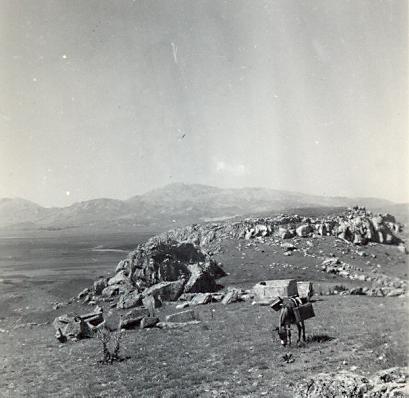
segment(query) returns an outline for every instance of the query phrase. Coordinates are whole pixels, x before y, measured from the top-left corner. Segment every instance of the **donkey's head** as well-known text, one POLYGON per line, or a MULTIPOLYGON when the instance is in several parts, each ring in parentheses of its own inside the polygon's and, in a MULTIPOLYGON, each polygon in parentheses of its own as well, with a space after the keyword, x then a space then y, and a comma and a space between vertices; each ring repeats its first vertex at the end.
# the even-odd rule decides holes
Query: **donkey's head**
POLYGON ((288 345, 287 344, 287 338, 288 338, 286 330, 284 327, 276 327, 276 330, 280 339, 281 344, 284 346, 288 345))

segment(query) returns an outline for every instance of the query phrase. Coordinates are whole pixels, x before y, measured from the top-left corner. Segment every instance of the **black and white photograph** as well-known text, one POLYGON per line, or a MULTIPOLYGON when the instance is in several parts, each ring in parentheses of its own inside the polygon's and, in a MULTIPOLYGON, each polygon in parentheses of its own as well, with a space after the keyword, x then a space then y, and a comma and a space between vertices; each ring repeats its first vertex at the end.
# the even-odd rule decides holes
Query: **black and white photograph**
POLYGON ((409 397, 409 242, 409 49, 408 0, 0 0, 0 397, 9 398, 398 398, 409 397))

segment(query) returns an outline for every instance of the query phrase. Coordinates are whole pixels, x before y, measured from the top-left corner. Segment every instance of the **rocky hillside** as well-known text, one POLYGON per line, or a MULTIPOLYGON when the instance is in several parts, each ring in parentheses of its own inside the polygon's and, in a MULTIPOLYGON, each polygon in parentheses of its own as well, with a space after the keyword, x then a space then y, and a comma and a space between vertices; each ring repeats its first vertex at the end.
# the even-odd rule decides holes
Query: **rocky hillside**
MULTIPOLYGON (((110 278, 101 278, 95 281, 93 288, 85 290, 77 297, 93 304, 103 301, 115 301, 118 309, 130 308, 140 306, 148 296, 154 297, 155 301, 175 301, 183 294, 212 293, 222 288, 216 283, 217 279, 227 276, 221 265, 215 261, 213 256, 220 250, 222 243, 227 240, 248 242, 259 241, 263 243, 279 243, 287 255, 297 249, 291 241, 292 237, 303 240, 322 238, 333 241, 333 247, 338 246, 336 240, 348 245, 362 246, 378 244, 397 245, 402 253, 406 253, 406 248, 397 234, 401 232, 402 227, 391 214, 375 215, 363 208, 353 207, 341 214, 319 218, 308 218, 295 215, 281 215, 271 218, 251 218, 233 222, 198 224, 169 231, 150 238, 146 243, 141 244, 117 265, 114 276, 110 278)), ((354 289, 350 294, 365 294, 373 296, 402 295, 406 292, 407 282, 399 278, 393 278, 376 271, 376 275, 354 265, 344 263, 335 257, 331 257, 323 261, 321 267, 314 267, 315 273, 324 272, 337 278, 372 283, 372 287, 354 289)), ((311 255, 308 250, 304 250, 304 256, 311 255)), ((315 244, 309 241, 310 246, 315 244)))
MULTIPOLYGON (((328 197, 261 188, 224 189, 203 185, 171 184, 162 188, 154 190, 142 195, 136 196, 124 201, 104 198, 81 202, 62 208, 45 208, 31 202, 21 199, 0 199, 0 228, 53 229, 76 228, 89 228, 99 230, 113 230, 152 229, 157 231, 187 224, 233 218, 237 216, 272 214, 285 210, 304 207, 320 209, 327 207, 344 207, 351 206, 357 203, 368 203, 370 208, 382 209, 386 211, 396 205, 385 200, 366 198, 358 198, 352 199, 340 197, 328 197)), ((407 205, 402 205, 401 213, 407 210, 407 205)))

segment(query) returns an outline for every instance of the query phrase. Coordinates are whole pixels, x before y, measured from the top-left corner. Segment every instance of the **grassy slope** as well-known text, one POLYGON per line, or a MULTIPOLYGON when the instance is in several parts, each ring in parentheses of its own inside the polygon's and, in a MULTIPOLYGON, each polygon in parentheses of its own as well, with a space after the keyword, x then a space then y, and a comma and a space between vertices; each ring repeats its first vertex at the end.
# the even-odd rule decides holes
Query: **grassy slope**
MULTIPOLYGON (((406 364, 408 352, 407 326, 408 316, 404 298, 376 298, 356 296, 322 296, 314 305, 316 317, 306 322, 307 335, 326 335, 335 339, 325 343, 311 343, 303 347, 282 348, 272 331, 277 322, 277 314, 266 307, 253 306, 249 303, 238 303, 227 306, 215 304, 195 308, 202 321, 200 325, 178 330, 140 330, 127 332, 123 338, 124 353, 129 359, 111 366, 98 365, 101 356, 99 342, 95 339, 60 345, 53 337, 54 331, 51 325, 12 329, 14 324, 50 321, 57 315, 72 310, 85 313, 90 308, 77 306, 52 310, 49 302, 68 298, 80 290, 82 282, 62 281, 58 284, 27 284, 25 294, 11 284, 3 294, 0 328, 6 331, 0 333, 0 396, 73 396, 140 397, 249 396, 292 397, 290 385, 317 372, 358 367, 357 371, 371 373, 382 368, 406 364), (288 364, 282 360, 282 354, 292 352, 295 362, 288 364), (16 299, 16 291, 21 298, 16 299)), ((220 282, 226 285, 249 287, 259 280, 289 277, 339 284, 345 281, 317 271, 315 265, 321 263, 323 257, 332 252, 344 261, 369 269, 379 264, 382 272, 403 277, 407 271, 405 257, 395 247, 377 246, 364 248, 369 257, 361 257, 356 254, 357 248, 325 238, 318 238, 309 250, 316 257, 304 256, 298 251, 288 258, 277 244, 253 244, 243 240, 239 251, 237 242, 227 241, 218 257, 230 275, 220 282)), ((161 317, 176 310, 173 303, 159 310, 161 317)), ((298 248, 307 247, 307 239, 293 241, 298 248)))
POLYGON ((307 335, 318 334, 328 335, 335 339, 326 343, 311 343, 301 348, 282 348, 271 332, 278 316, 265 307, 252 306, 248 303, 239 303, 224 307, 220 303, 198 308, 198 315, 204 321, 201 325, 179 330, 144 330, 127 332, 123 342, 129 360, 110 366, 99 365, 100 353, 99 342, 95 339, 60 345, 53 339, 51 327, 34 327, 27 330, 19 329, 12 331, 12 335, 2 336, 0 349, 2 353, 0 395, 7 396, 8 391, 12 391, 11 396, 90 396, 132 396, 159 397, 165 391, 182 397, 213 396, 211 391, 226 391, 227 396, 252 396, 291 397, 291 384, 319 371, 330 371, 357 366, 360 372, 371 372, 386 367, 404 364, 408 350, 406 337, 400 328, 407 315, 403 299, 373 299, 366 297, 339 297, 331 296, 315 303, 317 317, 307 322, 307 335), (292 352, 295 362, 287 365, 282 359, 284 352, 292 352), (211 308, 215 310, 213 320, 211 316, 211 308))

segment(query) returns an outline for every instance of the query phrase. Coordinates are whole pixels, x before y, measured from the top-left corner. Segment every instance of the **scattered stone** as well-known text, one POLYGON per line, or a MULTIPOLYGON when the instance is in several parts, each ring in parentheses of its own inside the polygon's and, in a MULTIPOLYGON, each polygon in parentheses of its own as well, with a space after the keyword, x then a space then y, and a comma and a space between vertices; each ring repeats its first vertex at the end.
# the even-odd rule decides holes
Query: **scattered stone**
POLYGON ((287 242, 285 242, 281 244, 281 247, 285 249, 286 252, 290 252, 297 249, 295 245, 291 243, 287 242))
POLYGON ((230 304, 236 302, 240 300, 240 291, 236 289, 230 289, 225 295, 221 302, 225 305, 230 304))
POLYGON ((197 320, 191 320, 193 321, 179 322, 160 322, 156 324, 156 327, 164 329, 183 328, 182 327, 197 325, 201 323, 201 321, 197 320))
POLYGON ((211 293, 212 301, 217 302, 221 302, 224 297, 224 293, 212 293, 212 295, 211 293))
POLYGON ((148 310, 144 308, 135 308, 130 311, 123 316, 121 317, 119 325, 120 329, 132 329, 138 327, 144 317, 149 317, 149 314, 150 315, 148 310))
POLYGON ((156 325, 159 323, 159 318, 155 317, 145 317, 141 319, 140 327, 141 329, 154 327, 156 325))
POLYGON ((192 310, 187 310, 180 312, 176 313, 166 316, 166 322, 176 322, 178 323, 183 322, 187 322, 191 321, 196 320, 196 316, 194 311, 192 310))
POLYGON ((327 258, 322 262, 322 266, 332 266, 336 265, 341 264, 341 261, 336 257, 329 257, 331 258, 327 258))
POLYGON ((362 287, 355 287, 357 288, 353 288, 349 290, 349 294, 352 295, 365 295, 364 291, 362 287))
POLYGON ((387 291, 386 296, 390 297, 394 297, 403 295, 405 294, 405 290, 401 288, 396 288, 394 289, 389 289, 391 290, 387 291))
POLYGON ((202 305, 210 303, 212 300, 212 294, 208 293, 199 293, 190 301, 190 305, 194 306, 195 305, 202 305))

